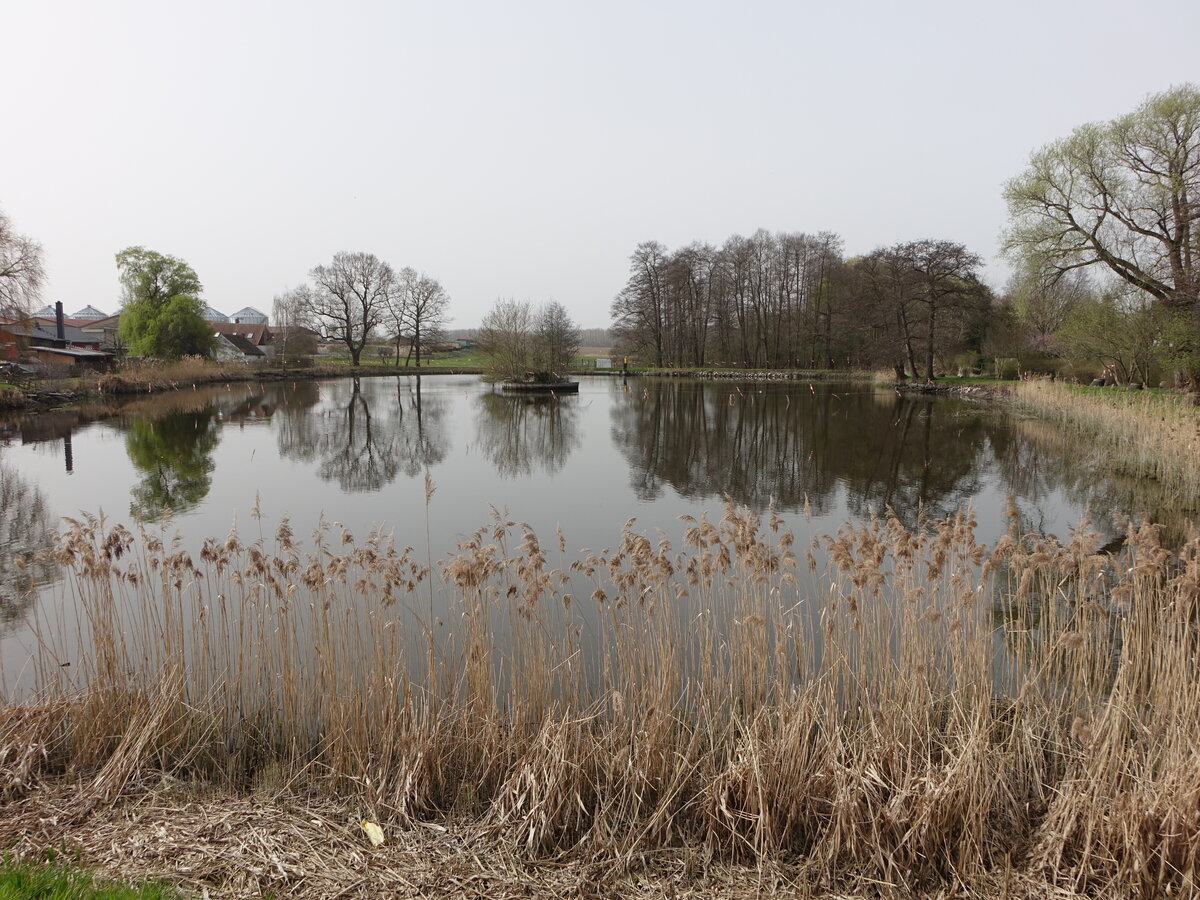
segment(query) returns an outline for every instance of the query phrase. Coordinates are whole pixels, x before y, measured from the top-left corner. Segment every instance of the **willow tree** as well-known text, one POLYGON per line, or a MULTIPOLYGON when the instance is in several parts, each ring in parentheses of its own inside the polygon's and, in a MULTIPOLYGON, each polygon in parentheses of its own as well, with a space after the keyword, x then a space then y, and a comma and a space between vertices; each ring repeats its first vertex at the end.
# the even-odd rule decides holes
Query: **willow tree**
POLYGON ((123 343, 132 354, 175 359, 188 354, 207 355, 215 344, 212 327, 203 319, 202 285, 194 270, 183 260, 137 246, 127 248, 115 255, 123 294, 119 331, 123 343))
POLYGON ((1034 151, 1027 170, 1007 184, 1004 194, 1012 221, 1004 243, 1008 253, 1034 260, 1052 276, 1091 266, 1101 266, 1154 299, 1186 324, 1194 342, 1200 333, 1200 88, 1184 85, 1150 97, 1134 111, 1113 121, 1084 124, 1067 137, 1034 151))

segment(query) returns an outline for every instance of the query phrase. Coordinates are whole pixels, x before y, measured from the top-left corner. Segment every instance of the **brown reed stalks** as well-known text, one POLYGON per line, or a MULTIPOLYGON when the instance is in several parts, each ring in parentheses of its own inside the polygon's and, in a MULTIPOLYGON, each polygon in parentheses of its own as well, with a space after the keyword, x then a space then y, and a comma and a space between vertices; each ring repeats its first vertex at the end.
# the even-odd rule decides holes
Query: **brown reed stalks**
POLYGON ((890 516, 843 528, 806 553, 816 571, 797 562, 793 536, 773 512, 766 521, 731 506, 721 521, 687 520, 681 548, 626 527, 613 549, 552 559, 531 528, 499 516, 431 568, 378 531, 360 541, 340 526, 324 523, 302 547, 284 520, 272 540, 209 539, 195 558, 162 528, 126 529, 91 517, 71 522, 54 553, 70 574, 62 601, 80 615, 78 631, 41 632, 40 703, 9 707, 0 718, 1 790, 12 799, 62 775, 79 780, 79 809, 96 809, 163 775, 209 783, 236 794, 283 783, 325 796, 351 797, 384 825, 470 819, 521 858, 571 857, 621 873, 662 848, 699 846, 711 857, 763 865, 801 860, 813 885, 831 890, 851 876, 902 892, 994 885, 1014 872, 1054 889, 1150 896, 1196 892, 1200 820, 1200 540, 1169 552, 1152 526, 1131 527, 1120 556, 1097 553, 1095 536, 1080 528, 1067 543, 1012 534, 990 548, 979 545, 968 513, 912 532, 890 516))

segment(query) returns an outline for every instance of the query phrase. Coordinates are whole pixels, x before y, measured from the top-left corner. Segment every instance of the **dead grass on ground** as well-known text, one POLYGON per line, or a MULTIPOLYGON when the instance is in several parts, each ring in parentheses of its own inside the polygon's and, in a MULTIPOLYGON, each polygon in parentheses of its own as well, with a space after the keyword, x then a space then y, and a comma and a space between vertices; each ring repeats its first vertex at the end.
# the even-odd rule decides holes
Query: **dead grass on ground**
POLYGON ((864 900, 874 898, 985 896, 999 900, 1071 899, 1084 896, 1012 873, 1001 873, 968 893, 946 888, 918 896, 905 889, 851 876, 835 889, 817 888, 806 864, 731 865, 701 846, 666 849, 637 856, 620 867, 572 858, 535 860, 520 857, 477 822, 417 823, 387 829, 383 846, 373 848, 359 826, 361 809, 343 802, 285 793, 234 797, 194 784, 135 788, 115 802, 80 815, 78 785, 50 785, 0 809, 0 844, 18 855, 36 859, 50 846, 111 879, 129 881, 165 879, 190 896, 216 898, 284 897, 304 900, 455 897, 500 900, 535 897, 587 900, 606 898, 810 898, 814 900, 864 900))

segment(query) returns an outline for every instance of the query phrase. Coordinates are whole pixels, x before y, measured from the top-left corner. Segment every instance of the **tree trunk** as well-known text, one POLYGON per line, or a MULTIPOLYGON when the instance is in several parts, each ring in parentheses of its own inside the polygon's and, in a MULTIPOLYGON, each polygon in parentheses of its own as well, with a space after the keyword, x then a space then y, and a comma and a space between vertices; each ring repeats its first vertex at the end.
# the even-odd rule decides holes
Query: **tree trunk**
POLYGON ((929 318, 925 359, 926 382, 932 382, 934 377, 934 352, 935 330, 935 321, 936 307, 935 302, 931 299, 929 305, 929 318))

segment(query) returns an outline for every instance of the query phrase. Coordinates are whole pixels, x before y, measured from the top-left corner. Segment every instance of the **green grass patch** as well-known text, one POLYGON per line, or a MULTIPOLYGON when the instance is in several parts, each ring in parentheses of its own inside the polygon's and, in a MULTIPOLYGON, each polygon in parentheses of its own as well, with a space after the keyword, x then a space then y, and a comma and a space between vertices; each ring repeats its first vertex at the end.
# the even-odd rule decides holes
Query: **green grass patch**
POLYGON ((6 857, 0 867, 0 900, 179 900, 182 895, 165 885, 146 883, 135 885, 124 885, 98 879, 81 869, 64 865, 52 860, 44 864, 16 862, 6 857))

